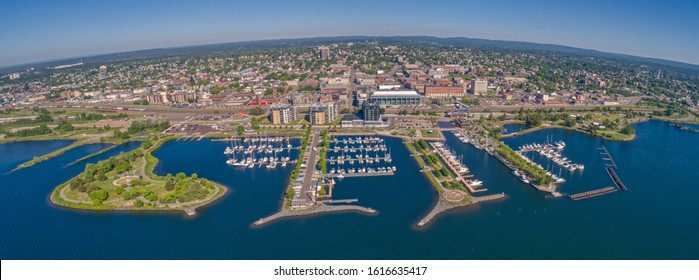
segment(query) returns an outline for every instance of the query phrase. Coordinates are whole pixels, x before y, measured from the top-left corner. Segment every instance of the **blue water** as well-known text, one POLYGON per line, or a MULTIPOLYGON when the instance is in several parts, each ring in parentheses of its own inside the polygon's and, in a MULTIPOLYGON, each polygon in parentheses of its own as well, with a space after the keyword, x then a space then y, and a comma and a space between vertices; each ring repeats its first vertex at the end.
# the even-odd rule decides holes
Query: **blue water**
MULTIPOLYGON (((416 229, 415 224, 435 203, 436 195, 399 139, 386 138, 386 144, 390 146, 397 176, 365 178, 346 178, 338 182, 334 190, 335 198, 358 198, 359 204, 377 209, 378 215, 343 213, 281 220, 256 229, 249 225, 255 220, 276 212, 292 167, 260 170, 225 166, 225 143, 207 141, 168 142, 154 154, 161 160, 156 173, 194 172, 230 187, 230 192, 215 204, 198 210, 197 216, 188 219, 181 213, 100 213, 68 210, 49 205, 48 196, 53 187, 80 172, 85 163, 65 168, 66 164, 100 148, 96 146, 82 147, 30 168, 0 176, 0 259, 342 259, 699 259, 699 216, 693 215, 699 195, 696 164, 699 153, 697 134, 680 131, 661 122, 649 122, 636 125, 639 138, 630 142, 605 141, 572 131, 549 129, 506 140, 509 145, 544 141, 547 135, 568 144, 563 153, 575 162, 586 164, 585 171, 562 175, 569 180, 560 187, 562 192, 573 193, 611 185, 597 147, 605 145, 619 165, 618 174, 630 190, 574 202, 566 198, 551 198, 514 178, 508 169, 488 155, 446 133, 448 143, 458 154, 463 154, 465 163, 491 193, 506 192, 507 199, 452 211, 439 217, 425 229, 416 229)), ((3 161, 20 162, 32 157, 25 152, 11 155, 1 147, 3 161)), ((87 162, 94 162, 128 148, 115 149, 87 162)), ((46 144, 25 147, 32 150, 46 144)))
POLYGON ((526 129, 529 127, 525 124, 515 123, 508 123, 510 124, 505 124, 500 131, 503 134, 507 134, 521 131, 526 129))

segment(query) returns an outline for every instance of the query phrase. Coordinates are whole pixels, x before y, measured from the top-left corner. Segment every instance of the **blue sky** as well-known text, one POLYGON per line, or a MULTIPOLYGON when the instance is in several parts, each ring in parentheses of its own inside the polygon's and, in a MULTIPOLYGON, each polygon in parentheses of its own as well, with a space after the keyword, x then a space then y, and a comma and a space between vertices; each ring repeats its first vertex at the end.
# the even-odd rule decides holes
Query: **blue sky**
POLYGON ((67 0, 43 1, 22 1, 2 0, 0 4, 0 67, 63 58, 144 49, 263 39, 348 35, 427 35, 443 37, 454 36, 549 43, 699 64, 699 15, 699 1, 632 1, 624 0, 602 1, 415 1, 332 1, 201 1, 105 0, 89 1, 67 0))

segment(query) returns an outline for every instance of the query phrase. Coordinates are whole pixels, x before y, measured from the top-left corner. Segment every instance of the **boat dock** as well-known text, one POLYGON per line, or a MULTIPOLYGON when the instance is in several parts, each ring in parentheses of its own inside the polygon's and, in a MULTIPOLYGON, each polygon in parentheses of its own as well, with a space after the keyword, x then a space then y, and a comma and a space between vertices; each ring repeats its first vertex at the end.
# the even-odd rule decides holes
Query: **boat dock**
POLYGON ((615 170, 608 166, 606 166, 605 169, 612 180, 618 189, 626 191, 628 189, 623 183, 617 175, 615 171, 615 170))
POLYGON ((337 204, 346 203, 348 204, 358 202, 358 199, 348 199, 334 200, 330 199, 332 200, 325 200, 321 201, 322 203, 327 204, 337 204))
POLYGON ((338 178, 341 174, 343 178, 358 177, 362 177, 383 176, 391 176, 395 174, 395 172, 391 171, 388 171, 384 172, 374 172, 350 173, 340 174, 336 173, 328 174, 324 174, 323 177, 328 178, 338 178))
POLYGON ((609 187, 602 188, 590 191, 569 195, 569 199, 570 198, 575 201, 589 198, 615 192, 618 190, 614 187, 609 186, 609 187))
POLYGON ((618 170, 618 167, 616 163, 608 151, 605 146, 603 146, 600 148, 599 149, 603 150, 603 154, 602 152, 601 154, 606 156, 607 157, 602 159, 606 160, 610 161, 612 167, 613 167, 618 170))
POLYGON ((476 189, 476 186, 471 185, 467 181, 457 169, 451 163, 451 162, 433 142, 430 142, 430 146, 435 150, 442 160, 447 166, 451 172, 455 175, 458 181, 459 181, 468 188, 471 193, 483 192, 487 191, 487 188, 476 189))

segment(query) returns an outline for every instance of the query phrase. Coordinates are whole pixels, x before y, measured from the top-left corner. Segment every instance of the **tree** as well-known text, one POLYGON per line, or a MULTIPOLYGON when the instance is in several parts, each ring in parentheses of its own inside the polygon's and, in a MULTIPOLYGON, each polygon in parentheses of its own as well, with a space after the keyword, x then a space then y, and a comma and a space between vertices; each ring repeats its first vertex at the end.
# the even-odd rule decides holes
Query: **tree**
POLYGON ((217 94, 221 93, 222 90, 223 89, 217 86, 212 86, 210 89, 210 93, 213 95, 219 95, 217 94))
POLYGON ((242 136, 244 133, 244 127, 242 126, 238 126, 236 130, 238 136, 242 136))
POLYGON ((248 112, 252 115, 257 116, 261 115, 265 113, 265 110, 260 107, 256 107, 252 109, 248 112))
POLYGON ((626 126, 620 130, 620 133, 627 135, 633 135, 635 133, 635 129, 630 125, 628 125, 626 126))
POLYGON ((93 204, 98 205, 100 204, 107 199, 108 199, 109 195, 107 191, 100 189, 89 192, 89 195, 93 202, 93 204))
POLYGON ((174 190, 175 186, 174 180, 170 178, 171 179, 166 180, 165 187, 166 191, 170 191, 174 190))

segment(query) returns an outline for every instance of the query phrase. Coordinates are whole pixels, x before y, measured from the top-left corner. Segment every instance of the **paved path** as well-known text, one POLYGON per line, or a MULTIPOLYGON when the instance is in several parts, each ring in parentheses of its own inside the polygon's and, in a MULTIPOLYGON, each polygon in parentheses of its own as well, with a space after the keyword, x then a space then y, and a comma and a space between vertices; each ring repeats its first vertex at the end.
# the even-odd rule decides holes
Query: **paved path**
POLYGON ((301 207, 312 205, 314 202, 309 193, 311 191, 311 187, 315 186, 313 179, 313 174, 315 170, 317 160, 316 158, 319 151, 317 147, 319 140, 319 135, 320 131, 318 129, 314 129, 313 134, 312 132, 311 140, 308 146, 309 152, 304 151, 304 158, 308 158, 306 166, 304 170, 303 169, 304 179, 300 192, 300 200, 292 200, 292 206, 301 207))

